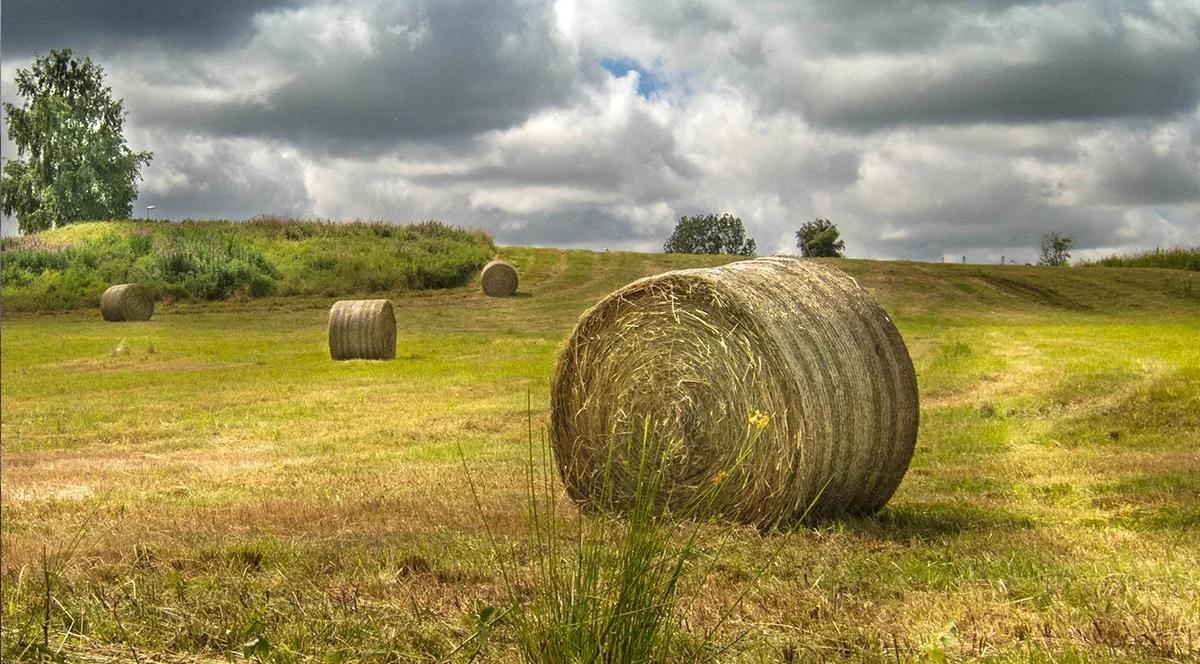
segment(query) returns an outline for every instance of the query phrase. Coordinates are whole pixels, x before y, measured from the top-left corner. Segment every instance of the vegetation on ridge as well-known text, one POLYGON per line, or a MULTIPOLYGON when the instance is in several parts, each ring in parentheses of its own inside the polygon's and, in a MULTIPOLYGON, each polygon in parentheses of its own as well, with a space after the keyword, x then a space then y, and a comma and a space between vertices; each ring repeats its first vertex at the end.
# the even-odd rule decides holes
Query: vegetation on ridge
POLYGON ((1195 247, 1178 247, 1167 249, 1156 248, 1152 250, 1125 255, 1116 255, 1094 260, 1081 262, 1080 266, 1119 267, 1145 267, 1200 271, 1200 246, 1195 247))
POLYGON ((125 111, 122 99, 115 99, 105 82, 103 69, 88 58, 76 58, 68 48, 36 59, 30 69, 17 68, 15 76, 17 94, 25 99, 22 105, 3 103, 7 132, 16 147, 16 160, 8 155, 0 184, 0 207, 5 215, 15 215, 20 229, 26 233, 48 229, 88 219, 122 219, 131 215, 141 168, 152 160, 152 152, 135 152, 127 147, 124 135, 125 111))
POLYGON ((336 223, 265 218, 246 222, 212 221, 131 221, 79 223, 33 235, 2 241, 3 298, 7 311, 50 311, 95 306, 101 293, 113 283, 138 282, 166 300, 219 300, 235 296, 298 295, 338 296, 454 287, 466 283, 496 251, 490 236, 482 231, 464 230, 433 221, 404 226, 378 223, 336 223))

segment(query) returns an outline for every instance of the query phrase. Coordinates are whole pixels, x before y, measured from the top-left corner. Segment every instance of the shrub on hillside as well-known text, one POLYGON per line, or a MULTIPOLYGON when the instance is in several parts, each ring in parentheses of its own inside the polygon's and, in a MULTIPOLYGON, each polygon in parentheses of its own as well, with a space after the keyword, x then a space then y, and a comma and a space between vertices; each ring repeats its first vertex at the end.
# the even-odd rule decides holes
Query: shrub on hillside
POLYGON ((106 222, 79 224, 41 234, 4 240, 1 245, 4 306, 10 310, 58 310, 94 306, 103 290, 113 283, 137 282, 170 299, 217 300, 237 295, 256 297, 268 295, 336 295, 451 287, 465 284, 496 251, 489 235, 481 231, 466 231, 435 222, 405 226, 359 223, 300 222, 267 217, 249 222, 106 222))
POLYGON ((177 299, 194 298, 209 300, 226 299, 238 291, 255 298, 274 293, 279 274, 261 252, 235 237, 219 235, 207 235, 190 228, 188 232, 179 232, 158 238, 153 253, 147 256, 150 260, 139 260, 131 271, 131 281, 156 286, 162 293, 177 299))
POLYGON ((180 225, 164 225, 152 230, 144 226, 109 223, 111 232, 95 234, 79 242, 51 243, 36 235, 9 242, 3 248, 4 299, 7 307, 16 310, 60 310, 94 305, 103 291, 113 283, 135 282, 146 286, 159 295, 174 299, 222 300, 237 292, 259 297, 273 292, 278 275, 261 253, 232 235, 224 233, 206 233, 205 229, 180 225))

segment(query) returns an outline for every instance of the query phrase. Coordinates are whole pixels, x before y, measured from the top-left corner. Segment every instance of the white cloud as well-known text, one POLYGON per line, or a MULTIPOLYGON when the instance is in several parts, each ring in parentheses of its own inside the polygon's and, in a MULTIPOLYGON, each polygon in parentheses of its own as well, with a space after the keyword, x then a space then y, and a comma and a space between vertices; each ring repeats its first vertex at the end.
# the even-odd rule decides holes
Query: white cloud
MULTIPOLYGON (((115 91, 129 103, 131 146, 157 152, 143 185, 143 199, 174 215, 224 216, 279 212, 339 219, 429 220, 490 228, 502 242, 656 250, 680 215, 721 211, 740 215, 762 252, 793 251, 795 228, 815 216, 840 224, 852 255, 938 260, 941 255, 987 260, 1035 254, 1040 234, 1054 229, 1075 236, 1078 255, 1184 242, 1200 231, 1200 74, 1200 5, 1190 2, 906 3, 904 10, 842 3, 624 2, 493 3, 475 11, 449 3, 356 1, 343 3, 300 2, 268 8, 247 21, 243 36, 177 55, 155 39, 129 39, 102 59, 115 91), (604 57, 632 61, 664 84, 647 98, 639 95, 637 71, 617 79, 599 65, 604 57)), ((18 63, 6 56, 3 73, 6 84, 18 63)))

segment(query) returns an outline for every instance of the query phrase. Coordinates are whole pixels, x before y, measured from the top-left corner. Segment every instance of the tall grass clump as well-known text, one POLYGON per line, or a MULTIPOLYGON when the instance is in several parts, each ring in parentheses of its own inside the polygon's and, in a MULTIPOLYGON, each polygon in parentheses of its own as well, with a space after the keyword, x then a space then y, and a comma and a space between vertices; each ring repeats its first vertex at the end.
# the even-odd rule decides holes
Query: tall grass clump
POLYGON ((259 297, 270 294, 276 290, 279 274, 262 252, 234 234, 226 232, 212 233, 201 227, 183 226, 174 232, 154 238, 152 253, 139 259, 132 269, 139 280, 156 285, 161 293, 175 299, 221 300, 239 292, 252 297, 259 297))
POLYGON ((668 451, 655 443, 649 419, 639 435, 629 440, 624 453, 637 460, 635 487, 630 495, 623 485, 620 491, 630 499, 623 514, 581 511, 565 495, 545 440, 535 449, 531 432, 526 478, 528 541, 528 568, 517 561, 515 549, 501 550, 489 529, 494 548, 502 558, 501 571, 513 603, 501 617, 512 628, 522 661, 543 664, 574 662, 642 662, 651 663, 716 661, 742 637, 723 644, 715 637, 788 540, 789 534, 777 534, 778 540, 766 560, 715 621, 695 632, 684 625, 693 601, 699 599, 703 580, 712 572, 731 538, 754 531, 706 516, 710 509, 699 505, 686 512, 674 511, 660 500, 667 487, 668 451))
POLYGON ((2 246, 3 294, 6 307, 15 310, 60 310, 94 306, 105 289, 113 283, 135 282, 168 299, 220 300, 239 292, 256 297, 273 293, 279 276, 262 252, 229 230, 185 224, 157 224, 108 222, 82 225, 95 228, 67 228, 38 235, 5 240, 2 246))
POLYGON ((467 283, 496 252, 492 238, 484 231, 461 229, 434 221, 412 224, 301 222, 276 218, 260 218, 241 225, 244 233, 262 243, 281 274, 279 295, 325 295, 360 294, 457 287, 467 283))
POLYGON ((95 306, 102 292, 113 283, 136 282, 149 288, 156 296, 169 300, 220 300, 236 296, 299 295, 337 296, 454 287, 467 283, 496 251, 491 237, 481 231, 457 229, 434 221, 404 226, 377 223, 329 223, 266 218, 247 222, 206 221, 168 222, 133 221, 80 223, 36 235, 4 240, 0 245, 5 306, 11 310, 61 310, 95 306))
POLYGON ((1081 261, 1078 265, 1089 267, 1144 267, 1200 271, 1200 247, 1177 247, 1168 249, 1156 248, 1151 250, 1125 255, 1116 255, 1092 261, 1081 261))
POLYGON ((698 556, 698 527, 684 528, 655 510, 656 498, 662 486, 662 462, 644 442, 640 447, 638 483, 634 501, 623 520, 603 515, 582 516, 572 530, 559 516, 557 496, 549 463, 529 467, 529 514, 535 588, 531 601, 515 613, 519 649, 525 661, 549 664, 563 662, 664 662, 684 659, 687 644, 678 616, 680 583, 698 556))

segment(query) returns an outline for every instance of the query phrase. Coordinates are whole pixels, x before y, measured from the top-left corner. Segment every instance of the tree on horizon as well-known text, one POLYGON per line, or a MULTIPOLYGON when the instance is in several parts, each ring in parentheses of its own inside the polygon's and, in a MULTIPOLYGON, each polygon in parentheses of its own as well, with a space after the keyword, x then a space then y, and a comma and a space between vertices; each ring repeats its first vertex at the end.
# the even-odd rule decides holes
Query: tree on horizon
POLYGON ((796 233, 797 245, 804 257, 843 257, 845 246, 844 242, 840 237, 840 231, 829 219, 817 218, 802 225, 796 233))
POLYGON ((740 218, 727 213, 720 215, 710 213, 706 215, 681 216, 672 234, 664 244, 663 248, 666 253, 723 254, 754 256, 756 249, 755 239, 746 237, 744 225, 740 218))
POLYGON ((104 82, 104 70, 87 58, 76 58, 70 49, 61 49, 36 59, 30 69, 19 68, 16 73, 16 92, 25 100, 22 106, 4 102, 8 134, 16 145, 18 158, 4 162, 0 186, 3 214, 16 216, 21 233, 37 232, 84 220, 101 220, 129 218, 142 166, 152 161, 153 153, 130 151, 123 133, 127 113, 122 102, 104 82))

